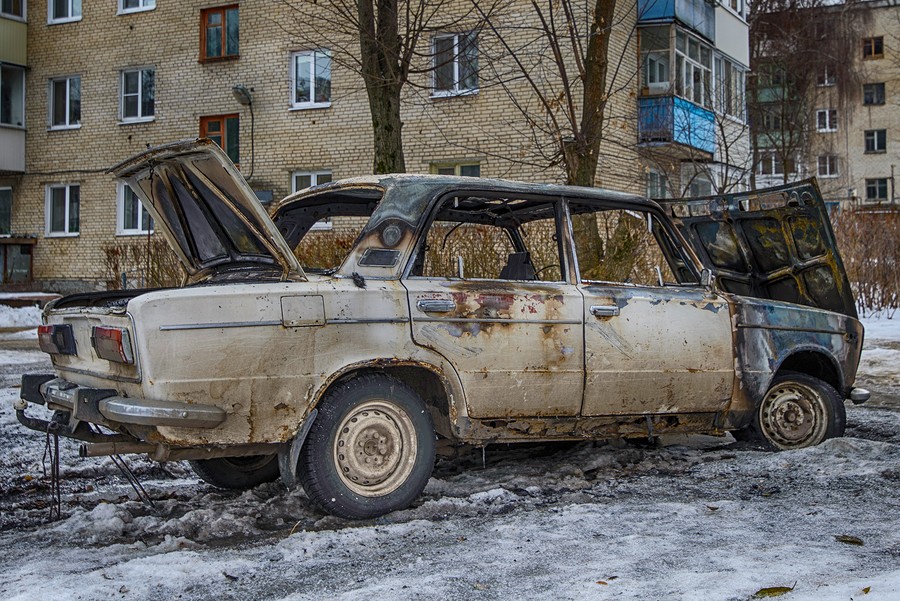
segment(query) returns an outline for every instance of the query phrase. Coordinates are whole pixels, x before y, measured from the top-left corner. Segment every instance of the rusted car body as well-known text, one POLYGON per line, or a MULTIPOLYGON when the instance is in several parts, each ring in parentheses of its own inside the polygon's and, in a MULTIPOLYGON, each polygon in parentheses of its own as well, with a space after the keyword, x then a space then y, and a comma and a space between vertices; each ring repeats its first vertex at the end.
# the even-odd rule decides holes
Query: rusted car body
POLYGON ((815 182, 726 197, 657 202, 611 191, 471 178, 401 175, 345 180, 289 196, 267 214, 226 156, 207 140, 155 148, 116 167, 115 174, 132 186, 185 267, 186 283, 178 288, 73 295, 48 305, 40 337, 57 373, 25 376, 17 413, 22 424, 83 440, 82 454, 147 453, 158 461, 190 459, 202 478, 222 486, 247 486, 279 476, 291 487, 298 481, 325 510, 348 517, 371 517, 410 504, 427 482, 437 445, 651 436, 666 433, 750 433, 777 448, 800 448, 843 433, 843 399, 867 400, 868 392, 853 387, 864 333, 815 182), (345 259, 328 269, 305 269, 294 253, 322 219, 365 223, 345 259), (45 404, 56 413, 49 422, 26 415, 27 403, 45 404), (460 236, 483 236, 477 254, 454 245, 460 236), (587 272, 610 276, 614 261, 627 265, 626 278, 586 277, 587 272), (501 256, 499 276, 492 263, 470 267, 477 257, 501 256), (650 281, 634 282, 642 267, 644 261, 650 281), (642 254, 648 240, 655 251, 642 254))

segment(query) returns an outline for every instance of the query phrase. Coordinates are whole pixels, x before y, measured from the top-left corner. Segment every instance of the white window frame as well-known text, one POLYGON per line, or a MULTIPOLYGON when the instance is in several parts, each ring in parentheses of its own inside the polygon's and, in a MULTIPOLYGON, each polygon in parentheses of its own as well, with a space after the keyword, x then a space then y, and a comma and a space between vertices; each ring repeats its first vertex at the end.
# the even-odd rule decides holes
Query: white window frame
POLYGON ((331 51, 327 49, 317 49, 315 50, 293 52, 291 55, 290 66, 291 73, 290 76, 291 84, 290 88, 291 100, 291 110, 303 110, 323 108, 327 108, 331 106, 331 89, 329 93, 329 100, 324 102, 317 102, 314 100, 316 96, 315 79, 316 67, 316 61, 319 56, 327 57, 330 63, 329 70, 329 81, 333 83, 333 63, 331 51), (301 57, 312 57, 309 62, 310 70, 310 101, 296 102, 296 88, 297 60, 301 57))
POLYGON ((134 8, 125 8, 125 0, 118 0, 118 8, 117 15, 129 14, 154 10, 156 6, 156 0, 138 0, 138 7, 134 8))
POLYGON ((83 9, 82 2, 84 0, 67 0, 68 16, 56 18, 53 17, 54 0, 48 0, 47 5, 48 9, 47 14, 47 24, 59 24, 75 22, 82 20, 83 9), (74 14, 77 7, 78 13, 74 14))
POLYGON ((26 22, 27 20, 27 0, 21 0, 22 10, 22 15, 16 15, 12 13, 7 13, 2 10, 2 5, 0 5, 0 16, 8 19, 21 21, 26 22))
MULTIPOLYGON (((144 224, 143 219, 145 209, 139 197, 135 193, 134 197, 138 204, 139 209, 138 216, 138 229, 126 228, 124 224, 125 210, 126 190, 130 188, 125 182, 117 182, 116 223, 116 236, 133 236, 146 235, 154 233, 154 228, 143 229, 144 224)), ((148 219, 152 223, 152 218, 148 213, 148 219)))
POLYGON ((822 133, 832 133, 838 131, 838 120, 837 109, 818 109, 816 113, 816 122, 817 132, 822 133), (820 117, 823 113, 825 116, 825 128, 820 127, 820 117))
POLYGON ((462 160, 460 161, 444 161, 432 162, 430 165, 430 173, 435 174, 440 174, 440 170, 453 169, 453 174, 442 174, 445 175, 452 175, 458 177, 481 177, 481 162, 478 160, 462 160), (470 167, 477 167, 480 174, 476 176, 470 175, 463 175, 462 172, 463 168, 467 168, 470 167))
POLYGON ((890 198, 890 187, 889 178, 866 178, 865 182, 866 188, 866 196, 864 197, 866 202, 872 202, 876 203, 887 202, 890 198), (878 196, 872 197, 869 196, 869 189, 870 185, 876 186, 876 192, 881 188, 880 181, 885 183, 884 189, 885 191, 885 196, 883 197, 878 196))
POLYGON ((864 154, 881 154, 886 153, 887 139, 887 130, 883 128, 882 129, 864 130, 864 154), (873 142, 871 150, 867 148, 867 143, 870 136, 873 142), (883 136, 879 136, 879 132, 884 132, 883 136), (879 141, 884 143, 879 145, 879 141))
POLYGON ((709 109, 714 109, 714 99, 711 87, 715 85, 713 81, 713 48, 698 38, 681 29, 676 29, 675 42, 675 72, 674 76, 676 95, 696 105, 709 109), (696 92, 694 84, 694 72, 699 73, 700 91, 696 92), (697 59, 690 56, 691 44, 697 45, 697 59), (684 50, 678 48, 678 39, 683 39, 684 50), (708 58, 709 65, 703 63, 704 56, 708 58), (679 78, 679 67, 681 71, 679 78))
POLYGON ((48 100, 48 122, 49 130, 60 130, 79 129, 81 125, 80 117, 76 123, 69 123, 70 104, 71 94, 71 83, 73 79, 78 79, 80 88, 81 75, 66 76, 53 78, 49 79, 48 100), (53 116, 55 101, 54 91, 55 87, 54 84, 62 81, 66 81, 66 123, 62 124, 53 124, 53 116))
POLYGON ((826 63, 823 71, 817 75, 816 83, 817 87, 831 87, 836 85, 836 73, 832 72, 832 71, 826 63))
MULTIPOLYGON (((475 75, 476 85, 470 88, 465 88, 460 86, 460 55, 459 40, 460 36, 464 36, 475 35, 474 32, 464 32, 440 34, 433 36, 431 43, 431 49, 433 57, 432 62, 432 87, 431 98, 439 98, 472 95, 479 94, 480 86, 477 70, 475 75), (438 40, 444 39, 453 38, 453 87, 449 89, 437 89, 437 53, 435 47, 438 40)), ((476 60, 478 56, 478 44, 476 35, 475 47, 476 51, 476 60)))
POLYGON ((667 175, 655 169, 649 169, 647 172, 646 193, 647 197, 652 199, 657 198, 670 198, 670 186, 667 175), (660 190, 662 194, 660 195, 660 190))
POLYGON ((56 184, 48 184, 45 188, 45 237, 76 237, 80 235, 80 183, 58 183, 56 184), (64 231, 51 231, 52 218, 51 211, 52 202, 51 198, 53 189, 65 189, 65 194, 64 231), (71 198, 71 190, 74 186, 79 188, 79 230, 74 232, 69 230, 70 220, 70 214, 72 205, 71 198))
POLYGON ((150 66, 132 68, 120 70, 119 85, 119 106, 120 124, 142 123, 154 121, 156 112, 155 107, 156 83, 156 72, 155 67, 150 66), (125 117, 125 78, 126 74, 135 73, 136 71, 139 75, 137 98, 138 98, 137 104, 139 115, 135 117, 125 117), (149 116, 141 115, 142 107, 143 80, 145 71, 149 71, 153 72, 154 82, 154 114, 149 116))
POLYGON ((817 175, 821 178, 834 178, 839 177, 840 173, 839 172, 838 157, 835 155, 819 155, 817 159, 817 175), (823 171, 823 164, 825 168, 823 171))
MULTIPOLYGON (((307 170, 299 170, 291 173, 291 192, 292 194, 309 188, 297 188, 296 181, 298 176, 310 176, 311 187, 318 185, 320 176, 326 175, 329 177, 328 182, 321 182, 326 183, 333 181, 333 172, 330 170, 317 170, 313 171, 307 170)), ((309 231, 325 231, 333 229, 333 223, 329 217, 313 224, 309 231)))

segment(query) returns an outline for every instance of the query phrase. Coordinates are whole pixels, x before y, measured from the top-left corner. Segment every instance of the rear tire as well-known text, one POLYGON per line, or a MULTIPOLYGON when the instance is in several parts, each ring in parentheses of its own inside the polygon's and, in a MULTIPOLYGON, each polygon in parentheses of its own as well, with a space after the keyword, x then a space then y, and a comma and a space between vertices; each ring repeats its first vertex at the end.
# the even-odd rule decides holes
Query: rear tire
POLYGON ((219 488, 241 490, 249 489, 264 483, 276 480, 279 476, 277 455, 258 455, 254 456, 221 458, 188 461, 194 472, 204 481, 219 488))
POLYGON ((775 450, 801 449, 819 444, 826 439, 843 436, 846 422, 846 410, 842 399, 833 387, 822 380, 802 373, 787 372, 777 377, 758 405, 750 431, 756 438, 775 450))
POLYGON ((319 405, 318 414, 302 447, 298 468, 299 479, 308 497, 324 511, 347 519, 368 519, 408 507, 421 493, 431 476, 435 459, 435 435, 430 415, 423 401, 409 386, 394 378, 384 375, 366 375, 339 384, 329 392, 319 405))

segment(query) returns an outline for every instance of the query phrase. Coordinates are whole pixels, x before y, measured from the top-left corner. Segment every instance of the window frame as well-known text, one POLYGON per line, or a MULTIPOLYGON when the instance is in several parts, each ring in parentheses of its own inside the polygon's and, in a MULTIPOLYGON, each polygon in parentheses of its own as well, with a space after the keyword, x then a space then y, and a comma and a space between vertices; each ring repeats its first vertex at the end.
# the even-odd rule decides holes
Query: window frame
POLYGON ((873 83, 863 84, 863 106, 880 106, 886 104, 886 87, 884 82, 877 82, 873 83), (869 97, 867 93, 872 92, 871 97, 872 102, 868 101, 869 97))
POLYGON ((81 75, 72 75, 49 78, 48 101, 48 129, 51 131, 68 130, 81 128, 81 111, 80 107, 81 85, 81 75), (66 122, 62 124, 58 124, 54 123, 55 96, 55 83, 66 81, 66 105, 65 109, 66 117, 66 122), (78 80, 79 94, 78 120, 74 123, 70 123, 71 103, 71 90, 72 80, 78 80))
POLYGON ((863 60, 876 60, 884 58, 884 36, 870 36, 862 39, 862 46, 863 60), (880 45, 881 49, 881 52, 875 52, 880 45))
POLYGON ((837 74, 833 72, 831 66, 826 64, 823 71, 817 74, 816 79, 816 87, 831 87, 836 86, 837 80, 837 74))
MULTIPOLYGON (((240 159, 240 113, 226 113, 228 114, 201 115, 199 119, 199 133, 201 138, 209 138, 208 124, 213 121, 222 121, 222 126, 221 133, 222 143, 219 147, 228 155, 227 119, 237 119, 237 131, 238 135, 237 146, 237 158, 240 159)), ((240 160, 236 161, 229 155, 236 167, 240 170, 240 160)))
POLYGON ((7 192, 9 193, 9 230, 4 232, 3 229, 3 223, 4 222, 0 221, 0 236, 7 236, 11 235, 12 231, 12 220, 13 198, 13 188, 10 186, 0 186, 0 193, 7 192))
MULTIPOLYGON (((332 170, 322 169, 317 170, 298 170, 291 172, 291 178, 290 182, 291 190, 291 194, 293 194, 317 185, 328 183, 334 181, 332 170), (307 175, 311 177, 311 185, 306 188, 298 188, 296 185, 296 177, 307 175), (330 178, 325 182, 319 182, 318 177, 326 174, 330 178)), ((329 231, 333 229, 333 225, 331 218, 327 218, 321 222, 317 222, 312 225, 309 231, 329 231)))
POLYGON ((154 121, 155 117, 156 81, 156 71, 155 67, 138 67, 120 70, 119 108, 120 124, 144 123, 154 121), (128 73, 139 73, 137 99, 138 116, 130 117, 125 115, 125 78, 128 73), (153 114, 148 116, 142 114, 143 110, 143 82, 145 75, 149 70, 153 75, 153 114))
POLYGON ((670 197, 670 185, 668 176, 664 173, 658 170, 652 168, 647 170, 646 187, 646 194, 648 198, 653 199, 661 198, 664 199, 670 197), (661 196, 658 192, 661 191, 661 196), (655 189, 657 192, 653 192, 655 189))
POLYGON ((21 123, 15 123, 11 115, 9 123, 2 121, 2 114, 0 114, 0 126, 19 129, 25 129, 27 124, 26 119, 26 79, 25 68, 17 65, 0 63, 0 87, 3 87, 3 71, 17 71, 20 85, 20 92, 18 100, 18 106, 13 108, 18 108, 19 112, 17 116, 21 118, 21 123))
POLYGON ((290 89, 291 99, 290 110, 304 110, 324 108, 328 108, 332 105, 333 63, 331 50, 324 48, 292 52, 290 56, 290 89), (310 64, 310 101, 296 101, 297 65, 297 60, 301 57, 312 57, 310 64), (328 59, 329 88, 328 93, 328 100, 319 102, 315 100, 317 90, 315 82, 317 59, 320 55, 328 59))
POLYGON ((150 11, 156 9, 156 0, 137 0, 140 5, 136 8, 126 8, 125 5, 126 0, 118 0, 118 6, 117 15, 129 14, 150 11))
POLYGON ((240 3, 205 8, 200 10, 200 41, 199 62, 203 63, 210 62, 236 60, 240 58, 240 3), (222 18, 221 25, 221 42, 222 54, 217 56, 207 56, 207 29, 208 15, 219 12, 222 18), (227 44, 228 12, 233 9, 236 9, 238 22, 237 29, 238 33, 237 50, 235 54, 227 54, 227 44))
POLYGON ((52 25, 76 22, 81 21, 83 17, 83 11, 82 0, 65 0, 67 5, 68 12, 68 16, 62 17, 54 17, 54 0, 47 0, 47 24, 52 25), (77 5, 78 11, 78 15, 74 14, 77 5))
POLYGON ((10 19, 15 20, 26 22, 27 20, 27 0, 20 0, 21 16, 14 13, 4 11, 2 7, 2 3, 0 3, 0 16, 10 19))
POLYGON ((827 108, 829 109, 817 109, 816 114, 816 127, 818 133, 833 133, 838 131, 838 120, 837 109, 827 108), (820 115, 825 114, 825 126, 824 128, 820 126, 820 115))
POLYGON ((888 189, 888 178, 865 178, 866 191, 865 202, 886 202, 889 200, 888 189), (883 186, 884 192, 884 196, 870 196, 869 192, 874 185, 876 193, 880 193, 883 186))
POLYGON ((432 56, 431 98, 443 98, 476 95, 480 92, 480 83, 478 75, 478 37, 475 31, 465 31, 452 33, 438 33, 433 36, 430 44, 432 56), (452 59, 453 71, 453 87, 444 89, 438 89, 438 55, 436 47, 438 41, 447 39, 453 38, 453 55, 452 59), (474 36, 474 41, 470 43, 474 45, 475 51, 474 87, 461 87, 460 66, 460 36, 474 36))
POLYGON ((886 153, 887 135, 887 129, 873 129, 871 130, 864 130, 864 154, 882 154, 886 153))
POLYGON ((481 177, 481 162, 478 160, 461 160, 459 161, 439 161, 430 163, 429 168, 429 173, 439 175, 451 175, 457 177, 481 177), (462 169, 476 167, 478 168, 478 175, 462 175, 462 169), (441 173, 441 171, 452 167, 455 173, 441 173))
POLYGON ((144 236, 151 235, 155 232, 154 221, 152 217, 143 205, 141 200, 125 182, 118 181, 117 186, 116 213, 116 236, 144 236), (124 223, 125 213, 126 190, 130 190, 137 205, 140 209, 138 213, 138 229, 126 228, 124 223), (144 213, 146 213, 149 221, 147 229, 143 229, 144 213))
POLYGON ((698 106, 711 110, 715 110, 714 77, 713 73, 714 59, 714 47, 687 31, 676 27, 674 52, 675 66, 674 82, 676 95, 698 106), (692 43, 697 49, 697 59, 691 56, 692 43), (694 87, 699 81, 700 87, 699 93, 694 87), (679 40, 683 40, 682 48, 679 48, 679 40), (704 57, 708 58, 708 64, 704 64, 704 57), (699 74, 699 79, 694 76, 695 72, 699 74))
POLYGON ((45 185, 45 237, 51 238, 76 237, 80 235, 80 183, 57 183, 45 185), (61 231, 52 231, 52 191, 55 189, 65 189, 65 208, 63 219, 65 229, 61 231), (77 230, 70 230, 71 224, 72 198, 72 188, 78 188, 78 201, 77 230))
POLYGON ((817 158, 817 176, 821 178, 836 178, 840 176, 839 165, 839 157, 836 155, 819 155, 817 158), (825 169, 823 173, 823 158, 825 169))

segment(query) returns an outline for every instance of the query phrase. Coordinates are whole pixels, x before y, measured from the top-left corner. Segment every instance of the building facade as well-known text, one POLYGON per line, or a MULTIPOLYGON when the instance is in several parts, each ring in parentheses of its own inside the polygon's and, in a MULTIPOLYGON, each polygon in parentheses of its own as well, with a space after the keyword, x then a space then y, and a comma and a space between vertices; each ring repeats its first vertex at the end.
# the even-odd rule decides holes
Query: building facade
POLYGON ((798 90, 790 91, 792 80, 790 74, 776 68, 767 71, 764 64, 776 62, 779 57, 761 55, 761 73, 766 79, 756 92, 761 106, 785 97, 785 108, 760 113, 753 136, 756 155, 755 179, 757 188, 815 176, 826 199, 832 206, 867 208, 897 208, 898 196, 895 187, 895 172, 900 166, 900 5, 897 0, 875 0, 804 10, 804 19, 811 23, 831 18, 847 27, 841 47, 829 52, 820 52, 826 31, 798 37, 811 55, 822 55, 822 62, 816 64, 814 76, 798 90), (781 146, 773 141, 790 135, 797 136, 798 144, 781 146), (803 113, 793 119, 785 113, 803 113))
MULTIPOLYGON (((65 292, 106 287, 124 271, 141 269, 111 260, 117 249, 140 245, 153 236, 152 221, 133 194, 106 173, 111 166, 151 146, 204 135, 216 141, 227 151, 264 204, 304 187, 372 172, 372 123, 362 78, 338 56, 327 27, 300 22, 287 4, 270 0, 230 3, 201 0, 118 0, 107 2, 2 0, 0 19, 3 106, 0 135, 0 248, 4 248, 2 288, 25 287, 65 292)), ((662 196, 706 193, 742 184, 747 150, 743 98, 747 29, 744 9, 739 0, 713 6, 701 0, 670 2, 643 1, 621 5, 609 49, 618 66, 612 82, 597 184, 608 188, 662 196)), ((433 68, 412 75, 401 105, 407 171, 511 178, 532 181, 563 181, 562 173, 542 157, 536 136, 513 97, 528 98, 529 89, 521 77, 499 83, 487 71, 491 45, 487 29, 458 27, 426 36, 421 54, 433 56, 433 68)), ((523 3, 509 19, 528 20, 529 5, 523 3)))

